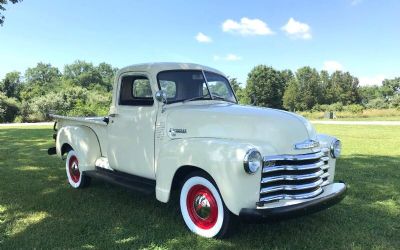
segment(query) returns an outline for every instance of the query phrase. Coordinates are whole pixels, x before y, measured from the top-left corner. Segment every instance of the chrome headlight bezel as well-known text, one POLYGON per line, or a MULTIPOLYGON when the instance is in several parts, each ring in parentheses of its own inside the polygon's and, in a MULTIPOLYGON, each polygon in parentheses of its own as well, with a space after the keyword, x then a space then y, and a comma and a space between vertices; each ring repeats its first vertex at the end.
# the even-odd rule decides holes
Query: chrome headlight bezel
POLYGON ((333 159, 334 158, 339 158, 341 154, 341 141, 337 139, 333 140, 330 146, 330 153, 333 159))
POLYGON ((258 169, 262 167, 263 163, 263 158, 261 154, 257 149, 253 148, 246 152, 244 159, 244 169, 246 173, 251 174, 255 174, 258 170, 258 169))

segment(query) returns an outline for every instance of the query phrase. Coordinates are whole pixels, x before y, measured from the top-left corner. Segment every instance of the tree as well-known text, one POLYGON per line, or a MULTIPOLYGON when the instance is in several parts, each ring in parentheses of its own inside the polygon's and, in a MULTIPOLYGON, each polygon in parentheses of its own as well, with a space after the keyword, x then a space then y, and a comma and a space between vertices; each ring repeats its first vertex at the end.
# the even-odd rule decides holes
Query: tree
POLYGON ((285 89, 284 95, 283 98, 283 107, 291 111, 294 111, 300 107, 300 95, 298 83, 296 79, 297 78, 292 78, 288 83, 285 89))
POLYGON ((382 95, 387 99, 389 99, 394 96, 400 94, 400 77, 396 77, 398 78, 390 79, 385 79, 382 84, 382 95))
POLYGON ((5 78, 3 80, 0 84, 0 91, 2 91, 7 97, 11 97, 19 99, 20 98, 19 93, 20 95, 21 85, 21 73, 16 71, 12 72, 10 72, 6 74, 5 78))
MULTIPOLYGON (((1 13, 6 10, 5 5, 8 4, 8 0, 4 0, 0 0, 0 25, 2 26, 4 22, 5 18, 3 14, 1 13)), ((22 2, 22 0, 9 0, 12 4, 15 4, 19 2, 22 2)))
POLYGON ((297 70, 296 75, 297 80, 298 84, 299 100, 299 104, 298 108, 301 110, 311 110, 314 105, 318 104, 321 95, 320 82, 320 77, 318 72, 316 69, 306 66, 308 67, 303 67, 297 70))
POLYGON ((285 83, 285 87, 287 86, 290 81, 294 78, 294 75, 292 71, 288 69, 284 70, 283 70, 280 72, 283 79, 285 83))
POLYGON ((383 88, 376 86, 361 86, 359 89, 360 99, 360 103, 364 105, 365 105, 372 100, 375 99, 382 97, 381 89, 383 88))
POLYGON ((27 84, 43 86, 54 84, 60 78, 61 74, 58 68, 54 67, 50 64, 47 64, 40 62, 36 65, 37 66, 32 68, 28 68, 25 73, 25 77, 26 81, 27 84))
POLYGON ((117 68, 113 68, 112 65, 111 65, 104 62, 102 63, 100 63, 97 67, 97 71, 98 71, 100 75, 102 80, 101 84, 105 87, 107 91, 111 91, 112 89, 114 79, 115 75, 118 70, 117 68))
POLYGON ((360 103, 360 96, 358 90, 359 86, 359 82, 357 78, 354 77, 348 72, 337 71, 332 74, 331 79, 331 84, 327 90, 330 97, 330 103, 334 103, 339 102, 344 105, 348 105, 354 103, 360 103))
POLYGON ((10 98, 3 94, 5 93, 0 92, 0 123, 9 122, 13 122, 15 118, 18 114, 20 109, 19 104, 15 98, 10 98))
POLYGON ((23 90, 21 92, 21 99, 26 100, 30 100, 33 98, 45 95, 51 91, 55 90, 56 86, 60 85, 61 74, 58 68, 54 67, 49 64, 39 62, 36 66, 32 68, 28 68, 25 72, 25 82, 23 90))
POLYGON ((270 67, 263 65, 259 65, 254 67, 248 75, 246 91, 247 98, 251 99, 253 95, 256 95, 256 100, 255 105, 261 106, 281 109, 283 104, 282 99, 284 93, 285 83, 284 79, 280 73, 280 72, 270 67))
POLYGON ((75 84, 82 87, 87 88, 91 87, 97 84, 100 85, 104 85, 102 80, 102 76, 96 67, 94 67, 92 63, 85 62, 85 61, 78 60, 73 63, 74 64, 66 65, 64 68, 64 78, 68 80, 70 80, 75 84))

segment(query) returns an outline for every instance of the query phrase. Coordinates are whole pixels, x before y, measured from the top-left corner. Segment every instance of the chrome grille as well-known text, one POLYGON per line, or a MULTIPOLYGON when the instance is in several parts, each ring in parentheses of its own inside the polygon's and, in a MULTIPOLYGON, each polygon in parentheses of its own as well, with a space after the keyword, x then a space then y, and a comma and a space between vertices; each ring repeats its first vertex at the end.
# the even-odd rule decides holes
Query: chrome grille
POLYGON ((276 201, 284 199, 305 199, 314 197, 323 192, 322 186, 329 184, 328 177, 329 177, 328 168, 329 168, 328 161, 328 150, 324 150, 322 151, 310 154, 294 155, 281 155, 264 157, 264 161, 262 173, 260 196, 260 202, 264 203, 276 201))

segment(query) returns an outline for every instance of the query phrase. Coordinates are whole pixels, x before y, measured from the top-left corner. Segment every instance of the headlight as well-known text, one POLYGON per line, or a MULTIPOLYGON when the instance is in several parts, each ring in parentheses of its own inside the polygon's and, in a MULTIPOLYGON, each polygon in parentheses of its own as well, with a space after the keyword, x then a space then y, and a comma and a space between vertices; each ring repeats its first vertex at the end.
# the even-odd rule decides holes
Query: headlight
POLYGON ((334 140, 331 145, 330 148, 330 153, 333 158, 338 158, 340 156, 341 152, 341 144, 340 140, 334 140))
POLYGON ((253 174, 261 167, 263 163, 263 159, 260 152, 258 150, 254 149, 250 149, 246 154, 244 158, 244 167, 245 171, 249 174, 253 174))

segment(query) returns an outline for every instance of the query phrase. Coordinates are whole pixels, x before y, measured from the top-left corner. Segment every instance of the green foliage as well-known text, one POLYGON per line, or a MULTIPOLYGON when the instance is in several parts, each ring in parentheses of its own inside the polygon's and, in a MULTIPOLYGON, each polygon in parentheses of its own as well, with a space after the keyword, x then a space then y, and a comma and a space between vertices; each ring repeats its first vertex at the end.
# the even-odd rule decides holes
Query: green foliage
POLYGON ((21 78, 21 73, 16 71, 14 71, 6 74, 5 78, 0 82, 0 91, 4 93, 7 97, 15 98, 19 99, 20 97, 20 92, 22 87, 21 78))
POLYGON ((255 105, 260 106, 274 108, 282 108, 283 103, 282 99, 284 94, 285 84, 285 80, 279 71, 267 66, 263 65, 258 65, 252 69, 248 76, 246 89, 247 89, 246 93, 248 98, 251 99, 254 94, 256 96, 255 105))
POLYGON ((369 101, 366 105, 367 108, 376 109, 384 109, 389 108, 389 104, 387 100, 386 99, 382 97, 378 97, 378 98, 373 99, 369 101))
POLYGON ((18 114, 20 107, 18 102, 15 98, 11 98, 7 97, 4 93, 0 92, 0 123, 6 123, 13 122, 15 118, 18 114))
POLYGON ((345 111, 355 114, 361 114, 365 108, 361 105, 357 104, 349 104, 351 105, 343 106, 343 111, 345 111))
POLYGON ((291 111, 294 111, 300 107, 299 86, 297 80, 298 79, 292 78, 288 83, 285 89, 284 95, 283 98, 283 106, 287 109, 291 111))

